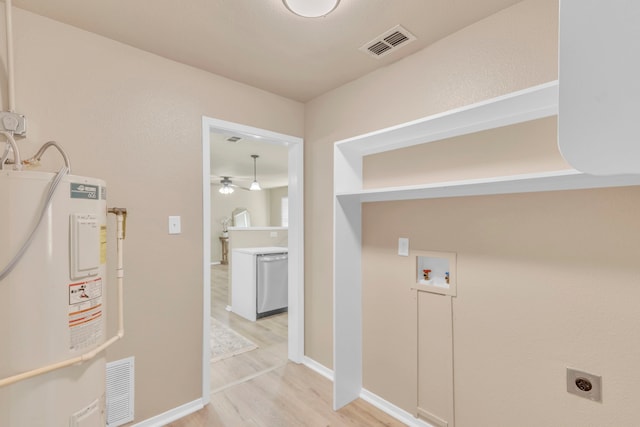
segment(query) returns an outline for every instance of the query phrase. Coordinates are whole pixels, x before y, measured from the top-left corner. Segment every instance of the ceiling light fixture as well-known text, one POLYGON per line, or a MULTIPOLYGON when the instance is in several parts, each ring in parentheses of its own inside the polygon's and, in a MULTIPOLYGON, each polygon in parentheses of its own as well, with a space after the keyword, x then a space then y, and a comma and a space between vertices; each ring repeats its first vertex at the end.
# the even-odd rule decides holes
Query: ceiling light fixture
POLYGON ((257 191, 261 190, 260 184, 257 182, 256 175, 256 160, 259 156, 254 154, 250 156, 253 158, 254 166, 254 179, 250 187, 250 190, 253 191, 257 191))
POLYGON ((293 13, 300 16, 309 18, 322 17, 327 15, 333 11, 339 4, 340 0, 283 0, 284 5, 293 13))
POLYGON ((226 195, 230 194, 234 192, 234 189, 227 185, 223 185, 219 190, 220 193, 224 195, 226 195))
POLYGON ((234 192, 234 190, 231 186, 231 180, 227 177, 223 177, 223 179, 219 182, 223 185, 222 186, 219 190, 220 193, 224 195, 228 195, 234 192))

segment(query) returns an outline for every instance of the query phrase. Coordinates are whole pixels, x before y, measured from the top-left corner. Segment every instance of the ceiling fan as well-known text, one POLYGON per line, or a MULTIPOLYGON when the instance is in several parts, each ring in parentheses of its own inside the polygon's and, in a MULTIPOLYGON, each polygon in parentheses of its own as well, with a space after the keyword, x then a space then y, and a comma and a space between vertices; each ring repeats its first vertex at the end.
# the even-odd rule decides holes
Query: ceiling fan
POLYGON ((211 184, 214 185, 220 186, 219 191, 220 193, 225 195, 233 193, 236 188, 248 191, 249 188, 244 187, 234 184, 233 183, 230 176, 220 176, 222 177, 211 176, 211 184))

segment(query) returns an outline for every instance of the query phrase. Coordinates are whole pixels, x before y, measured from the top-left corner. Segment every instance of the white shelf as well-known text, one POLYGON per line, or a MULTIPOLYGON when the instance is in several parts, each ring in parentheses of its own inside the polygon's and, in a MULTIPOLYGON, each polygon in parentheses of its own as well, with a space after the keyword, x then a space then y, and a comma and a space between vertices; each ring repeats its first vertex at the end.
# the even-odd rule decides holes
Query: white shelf
POLYGON ((378 188, 363 190, 347 193, 336 194, 337 199, 348 198, 359 199, 360 202, 392 201, 470 196, 565 190, 640 185, 640 175, 595 176, 582 173, 574 169, 565 170, 477 179, 442 182, 411 186, 378 188))
POLYGON ((554 81, 463 107, 425 117, 420 119, 337 142, 334 149, 334 191, 339 194, 357 193, 362 190, 362 158, 367 155, 394 150, 488 130, 557 115, 558 109, 558 81, 554 81))
POLYGON ((558 81, 552 81, 547 83, 528 88, 484 101, 432 115, 416 120, 337 142, 336 148, 345 149, 363 156, 435 141, 510 125, 556 115, 558 111, 558 81))

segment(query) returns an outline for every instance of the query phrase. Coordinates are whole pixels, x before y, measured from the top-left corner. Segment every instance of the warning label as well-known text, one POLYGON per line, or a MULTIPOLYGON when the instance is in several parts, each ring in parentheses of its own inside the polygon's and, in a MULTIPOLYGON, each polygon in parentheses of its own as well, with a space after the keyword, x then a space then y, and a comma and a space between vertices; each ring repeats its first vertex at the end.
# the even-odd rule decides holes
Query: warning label
POLYGON ((98 200, 98 186, 78 183, 71 183, 70 190, 70 197, 76 199, 81 199, 98 200))
POLYGON ((102 337, 102 324, 103 320, 102 305, 102 278, 97 278, 93 280, 69 284, 69 330, 70 334, 69 349, 76 350, 90 347, 99 342, 102 337))

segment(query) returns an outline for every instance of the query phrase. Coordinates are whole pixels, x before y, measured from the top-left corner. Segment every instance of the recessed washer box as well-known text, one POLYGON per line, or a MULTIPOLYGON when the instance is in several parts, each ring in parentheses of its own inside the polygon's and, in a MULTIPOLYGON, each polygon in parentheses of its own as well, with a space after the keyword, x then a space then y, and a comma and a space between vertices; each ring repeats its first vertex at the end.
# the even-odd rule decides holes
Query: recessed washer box
POLYGON ((416 258, 415 269, 416 267, 416 283, 411 287, 417 290, 453 296, 457 296, 456 253, 450 252, 428 251, 410 251, 416 258))

